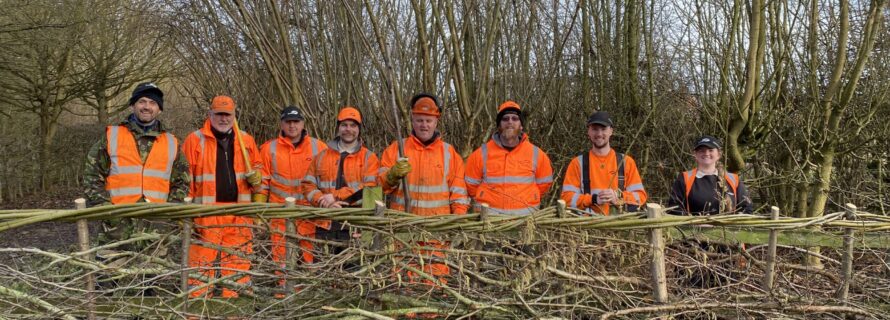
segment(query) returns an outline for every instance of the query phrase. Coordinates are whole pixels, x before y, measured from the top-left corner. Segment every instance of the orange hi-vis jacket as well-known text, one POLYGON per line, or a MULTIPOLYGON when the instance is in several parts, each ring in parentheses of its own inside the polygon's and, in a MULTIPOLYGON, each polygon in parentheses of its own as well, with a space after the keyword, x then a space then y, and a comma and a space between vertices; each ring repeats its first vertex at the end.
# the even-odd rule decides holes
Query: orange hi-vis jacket
MULTIPOLYGON (((407 177, 409 196, 411 203, 411 213, 424 216, 451 214, 464 214, 468 211, 469 205, 464 177, 464 164, 462 158, 451 145, 438 138, 426 146, 413 135, 408 138, 404 139, 404 152, 412 168, 407 177)), ((397 185, 387 185, 386 174, 399 158, 397 142, 393 142, 383 153, 379 173, 379 178, 383 186, 384 193, 391 195, 389 207, 396 210, 405 210, 405 201, 401 182, 397 185)))
MULTIPOLYGON (((189 163, 192 179, 190 193, 196 203, 207 204, 216 204, 216 182, 217 142, 212 132, 209 118, 202 128, 190 134, 183 143, 183 151, 189 163)), ((253 251, 250 244, 253 237, 252 231, 249 227, 239 226, 253 224, 253 218, 239 216, 224 215, 194 218, 196 230, 202 241, 228 248, 232 248, 250 255, 253 251)), ((197 269, 206 277, 210 279, 235 276, 250 269, 251 261, 234 254, 197 244, 193 244, 189 249, 189 266, 197 269)), ((244 132, 239 132, 252 163, 246 164, 242 155, 239 140, 235 137, 233 151, 240 153, 233 157, 233 168, 235 172, 238 191, 238 202, 251 202, 251 190, 245 175, 252 167, 261 167, 261 159, 253 138, 244 132)), ((206 295, 212 296, 212 286, 191 291, 190 296, 195 297, 206 295)), ((246 275, 232 279, 237 282, 249 286, 252 278, 246 275)), ((205 285, 203 281, 196 279, 188 279, 189 287, 194 288, 205 285)), ((223 287, 222 297, 237 297, 239 293, 223 287)))
POLYGON ((469 194, 475 203, 474 208, 478 209, 482 203, 488 204, 493 211, 505 214, 529 214, 539 208, 543 196, 547 193, 553 182, 551 162, 547 154, 529 141, 527 135, 523 134, 521 142, 511 150, 506 149, 501 143, 499 134, 495 134, 490 140, 472 153, 467 159, 465 180, 469 194))
MULTIPOLYGON (((202 128, 191 133, 185 140, 183 144, 183 151, 189 162, 192 179, 189 196, 193 197, 195 203, 208 204, 216 202, 216 151, 217 145, 216 140, 211 130, 211 125, 208 118, 202 128)), ((244 159, 241 155, 241 145, 238 139, 234 140, 234 152, 240 153, 234 156, 234 167, 238 189, 238 202, 251 202, 251 188, 246 179, 245 174, 253 168, 262 166, 261 158, 253 137, 246 133, 240 132, 242 139, 252 163, 248 165, 244 164, 244 159)))
MULTIPOLYGON (((337 189, 337 175, 342 151, 338 147, 337 139, 328 142, 328 148, 315 157, 302 183, 303 192, 307 200, 313 205, 317 206, 320 198, 325 194, 332 193, 337 200, 342 201, 346 199, 363 188, 377 186, 377 173, 379 161, 376 155, 359 142, 360 148, 357 152, 348 154, 343 160, 343 174, 345 185, 337 189)), ((330 220, 320 220, 315 223, 325 229, 330 229, 330 220)))
POLYGON ((302 192, 301 183, 307 172, 314 157, 319 154, 327 148, 326 144, 305 134, 296 147, 289 138, 279 135, 279 137, 268 141, 262 145, 260 149, 263 165, 263 183, 260 193, 268 195, 270 203, 284 203, 286 197, 294 197, 298 205, 309 205, 302 192))
POLYGON ((147 202, 167 202, 173 165, 177 155, 179 142, 172 134, 165 132, 159 135, 143 164, 135 139, 126 126, 107 126, 106 133, 108 144, 107 148, 110 161, 109 173, 105 187, 110 195, 112 204, 131 203, 136 203, 144 197, 147 202))
MULTIPOLYGON (((261 146, 260 151, 263 162, 263 183, 261 193, 269 195, 269 201, 273 203, 284 203, 287 197, 294 197, 298 205, 309 205, 302 192, 302 181, 315 157, 327 148, 326 144, 305 134, 295 147, 289 138, 279 135, 279 137, 268 141, 261 146)), ((281 267, 285 267, 286 241, 283 233, 286 229, 286 219, 270 219, 270 229, 277 232, 271 233, 270 238, 272 245, 272 260, 279 263, 281 267)), ((303 236, 309 236, 315 233, 315 226, 307 220, 297 219, 296 224, 298 233, 303 236)), ((311 250, 311 243, 301 239, 300 245, 311 250)), ((303 255, 305 261, 311 261, 311 256, 305 249, 303 255)), ((280 285, 284 285, 284 280, 280 280, 280 285)))
POLYGON ((619 188, 617 171, 619 166, 615 150, 611 149, 607 155, 602 157, 595 155, 592 151, 588 151, 590 161, 589 166, 590 194, 582 194, 584 189, 582 181, 583 156, 577 156, 570 163, 567 169, 562 188, 561 198, 571 207, 590 212, 594 212, 605 215, 609 214, 609 205, 605 204, 601 205, 592 202, 592 195, 598 194, 606 189, 621 190, 621 197, 628 206, 640 206, 647 201, 647 194, 645 190, 634 159, 628 155, 624 155, 623 159, 624 173, 624 184, 619 188))

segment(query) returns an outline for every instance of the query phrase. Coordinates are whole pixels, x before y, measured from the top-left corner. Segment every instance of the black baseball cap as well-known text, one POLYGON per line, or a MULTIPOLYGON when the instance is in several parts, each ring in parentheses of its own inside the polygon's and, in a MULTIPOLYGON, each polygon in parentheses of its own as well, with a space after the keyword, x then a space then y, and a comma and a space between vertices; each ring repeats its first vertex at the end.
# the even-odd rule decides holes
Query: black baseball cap
POLYGON ((597 111, 590 115, 587 121, 587 125, 597 124, 602 125, 608 127, 612 127, 613 123, 609 113, 605 111, 597 111))
POLYGON ((135 104, 139 99, 143 97, 147 97, 155 101, 158 105, 160 110, 163 110, 163 93, 158 86, 151 82, 145 82, 137 85, 133 92, 129 101, 129 105, 135 104))
POLYGON ((716 138, 712 136, 708 135, 704 135, 697 139, 693 151, 701 147, 706 147, 710 149, 721 149, 720 141, 716 138))
POLYGON ((284 108, 281 113, 280 120, 284 121, 285 120, 303 120, 305 119, 303 115, 300 111, 296 106, 291 105, 284 108))

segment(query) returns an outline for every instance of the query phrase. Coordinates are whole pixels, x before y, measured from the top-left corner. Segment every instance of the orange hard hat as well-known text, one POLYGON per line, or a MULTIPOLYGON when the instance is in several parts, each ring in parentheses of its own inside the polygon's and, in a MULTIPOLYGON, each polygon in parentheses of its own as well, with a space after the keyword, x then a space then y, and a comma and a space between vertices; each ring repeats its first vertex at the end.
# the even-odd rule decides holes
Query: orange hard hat
POLYGON ((433 116, 438 117, 441 115, 441 103, 439 99, 434 95, 425 93, 421 93, 414 96, 411 100, 411 111, 413 114, 417 114, 433 116))
POLYGON ((338 123, 345 120, 351 120, 356 121, 360 126, 362 123, 362 119, 360 111, 353 107, 348 106, 341 109, 337 117, 338 123))
POLYGON ((511 100, 508 100, 504 102, 498 107, 498 113, 499 113, 507 109, 516 109, 516 110, 521 112, 521 109, 519 105, 515 102, 511 100))
POLYGON ((234 114, 236 105, 232 98, 224 95, 220 95, 213 98, 211 102, 211 110, 215 113, 222 112, 232 114, 234 114))

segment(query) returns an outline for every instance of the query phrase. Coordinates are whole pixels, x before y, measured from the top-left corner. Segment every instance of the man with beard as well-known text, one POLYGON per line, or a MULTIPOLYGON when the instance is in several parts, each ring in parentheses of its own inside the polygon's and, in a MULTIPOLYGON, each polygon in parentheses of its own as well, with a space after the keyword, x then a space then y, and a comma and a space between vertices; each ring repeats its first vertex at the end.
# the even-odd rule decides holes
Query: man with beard
MULTIPOLYGON (((296 106, 288 106, 282 110, 280 117, 280 134, 277 138, 269 140, 261 146, 260 151, 263 163, 263 182, 260 193, 254 194, 254 202, 262 202, 283 203, 288 196, 296 199, 296 204, 308 206, 308 202, 303 195, 301 184, 314 157, 327 148, 324 143, 308 135, 304 116, 296 106)), ((286 219, 271 219, 269 228, 273 231, 270 237, 271 243, 272 260, 280 265, 283 269, 285 265, 285 238, 282 233, 286 230, 286 219)), ((296 224, 299 235, 307 236, 314 234, 315 226, 307 220, 297 219, 296 224)), ((300 246, 311 248, 311 243, 301 239, 300 246)), ((304 260, 312 258, 307 252, 303 254, 304 260)), ((284 285, 285 281, 281 280, 280 285, 284 285)))
MULTIPOLYGON (((256 171, 263 165, 253 137, 248 134, 235 129, 235 102, 229 96, 217 96, 212 99, 208 117, 202 128, 195 131, 186 138, 183 145, 183 152, 189 161, 192 182, 190 193, 196 203, 207 204, 246 203, 251 201, 251 192, 261 192, 262 174, 256 171), (246 150, 249 160, 242 156, 242 150, 246 150)), ((246 226, 254 223, 250 217, 227 215, 194 218, 198 238, 203 242, 240 251, 244 256, 252 253, 252 229, 246 226)), ((189 252, 189 267, 199 269, 205 277, 211 279, 230 277, 238 283, 246 285, 250 284, 250 277, 239 275, 250 268, 250 261, 239 255, 193 243, 189 252)), ((197 279, 189 279, 189 286, 194 289, 190 294, 193 298, 204 295, 216 297, 212 285, 201 287, 205 284, 197 279)), ((236 291, 225 288, 220 296, 227 298, 239 296, 236 291)))
MULTIPOLYGON (((391 143, 383 153, 379 177, 385 194, 389 195, 389 209, 406 211, 406 198, 401 181, 406 178, 410 213, 423 216, 429 216, 453 214, 466 214, 469 206, 464 179, 464 164, 460 156, 451 145, 442 141, 437 126, 441 111, 441 104, 438 98, 430 94, 422 93, 413 97, 410 102, 412 131, 411 136, 402 140, 404 153, 400 158, 398 141, 391 143)), ((436 262, 423 264, 422 270, 430 275, 438 277, 441 282, 445 282, 444 276, 450 273, 449 267, 443 263, 436 262)), ((449 245, 441 241, 432 240, 417 242, 422 246, 445 248, 449 245)), ((422 250, 419 254, 434 256, 441 259, 445 257, 444 252, 422 250)), ((410 282, 417 282, 420 277, 412 272, 407 272, 410 282)), ((409 262, 409 265, 420 267, 416 262, 409 262)), ((427 279, 425 283, 432 284, 427 279)))
POLYGON ((519 215, 528 214, 539 208, 542 199, 553 183, 551 161, 545 152, 530 142, 527 135, 523 131, 524 117, 520 107, 516 102, 508 100, 499 106, 496 118, 497 131, 490 140, 472 153, 467 160, 465 178, 469 194, 474 200, 474 207, 477 211, 482 203, 488 204, 494 212, 519 215))
POLYGON ((636 211, 647 199, 647 194, 645 190, 635 162, 632 157, 617 152, 611 148, 610 141, 613 131, 613 122, 608 113, 604 111, 593 112, 587 121, 587 134, 592 144, 591 150, 573 159, 567 169, 562 189, 561 198, 571 207, 597 214, 609 215, 612 205, 620 210, 636 211))
MULTIPOLYGON (((314 206, 326 208, 337 208, 360 205, 364 188, 377 186, 377 172, 379 164, 377 156, 364 146, 361 138, 362 120, 360 112, 355 108, 347 106, 340 110, 337 119, 337 137, 327 143, 327 149, 314 158, 302 183, 302 191, 307 201, 314 206)), ((350 238, 349 229, 344 227, 340 222, 328 220, 313 220, 314 228, 307 236, 330 240, 346 240, 350 238)), ((314 259, 311 254, 304 253, 304 260, 311 263, 314 259)), ((304 251, 312 248, 311 243, 307 242, 303 245, 304 251)))
MULTIPOLYGON (((143 202, 180 202, 188 195, 190 178, 186 158, 179 152, 179 140, 165 130, 158 118, 164 107, 163 93, 154 83, 141 83, 133 91, 129 102, 132 112, 126 119, 117 125, 107 127, 102 138, 93 145, 88 154, 84 175, 85 194, 89 206, 143 202)), ((99 236, 99 244, 105 244, 127 239, 144 227, 128 218, 102 220, 102 230, 99 236)), ((136 250, 137 245, 127 245, 127 249, 136 250)))

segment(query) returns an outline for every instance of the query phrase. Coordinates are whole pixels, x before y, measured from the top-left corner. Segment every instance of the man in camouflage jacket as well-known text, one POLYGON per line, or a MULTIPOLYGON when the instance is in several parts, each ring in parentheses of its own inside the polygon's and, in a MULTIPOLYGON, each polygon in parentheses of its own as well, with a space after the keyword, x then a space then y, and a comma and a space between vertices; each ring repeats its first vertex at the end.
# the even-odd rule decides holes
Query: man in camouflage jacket
MULTIPOLYGON (((165 129, 157 118, 163 109, 163 93, 154 83, 141 83, 133 92, 129 102, 132 113, 117 126, 128 128, 127 132, 120 129, 121 134, 131 134, 136 142, 138 153, 144 164, 156 142, 163 134, 173 139, 168 139, 168 143, 177 142, 175 138, 168 134, 165 129)), ((83 180, 85 188, 85 195, 88 207, 113 204, 112 196, 107 187, 107 182, 111 169, 112 161, 109 150, 108 134, 106 133, 92 146, 87 156, 83 180)), ((172 202, 181 202, 188 195, 190 180, 189 167, 187 161, 177 146, 174 150, 175 156, 169 178, 169 189, 165 201, 172 202)), ((133 234, 144 229, 141 223, 135 223, 132 219, 124 219, 104 220, 99 239, 99 244, 105 244, 130 238, 133 234)), ((141 196, 134 202, 146 202, 145 196, 141 196)), ((117 201, 117 203, 125 203, 134 201, 117 201)), ((108 126, 109 130, 116 126, 108 126)))

